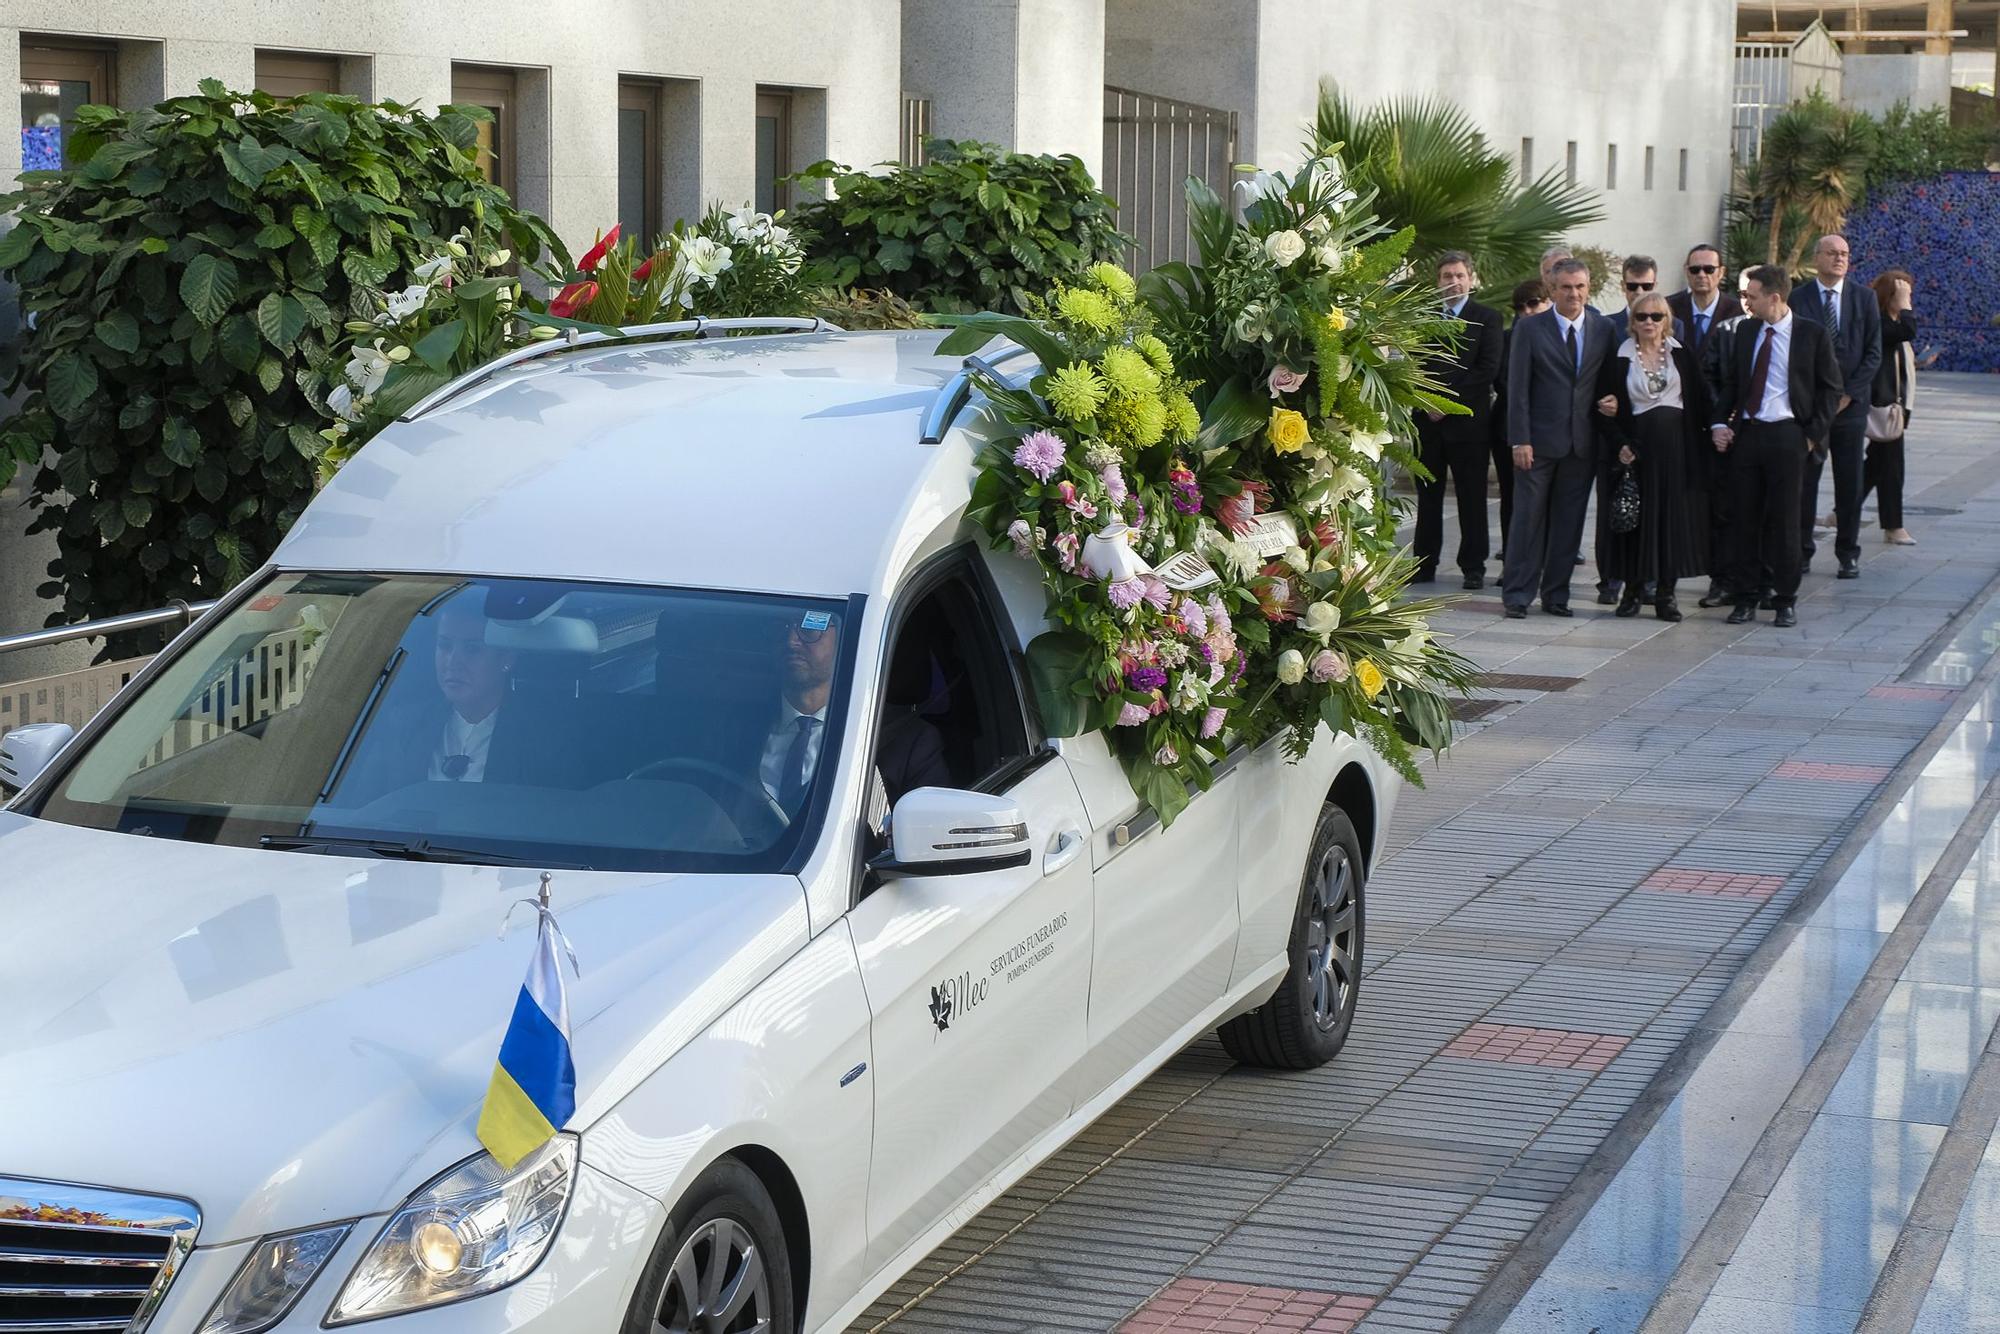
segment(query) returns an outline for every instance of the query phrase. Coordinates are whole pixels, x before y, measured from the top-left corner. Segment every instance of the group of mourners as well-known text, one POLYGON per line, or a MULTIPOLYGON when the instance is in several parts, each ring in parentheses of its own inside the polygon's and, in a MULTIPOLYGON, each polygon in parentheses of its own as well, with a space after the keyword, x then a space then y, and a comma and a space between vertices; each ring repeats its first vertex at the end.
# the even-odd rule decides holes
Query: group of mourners
POLYGON ((1484 588, 1490 547, 1487 508, 1489 462, 1499 477, 1503 605, 1507 617, 1522 618, 1537 598, 1546 614, 1571 617, 1570 592, 1594 495, 1597 601, 1631 617, 1649 605, 1661 620, 1679 621, 1678 581, 1707 577, 1701 608, 1730 606, 1729 623, 1750 622, 1761 606, 1782 626, 1795 625, 1799 585, 1816 553, 1815 527, 1832 528, 1838 579, 1859 577, 1861 504, 1875 492, 1885 542, 1913 545, 1902 516, 1904 442, 1916 365, 1911 274, 1891 268, 1865 287, 1850 281, 1848 242, 1829 234, 1815 246, 1813 276, 1795 285, 1780 266, 1752 266, 1730 294, 1718 248, 1705 242, 1688 251, 1683 291, 1662 294, 1655 259, 1634 254, 1621 265, 1626 308, 1608 317, 1590 305, 1589 267, 1560 247, 1543 257, 1540 276, 1512 291, 1513 324, 1469 296, 1478 283, 1470 258, 1456 251, 1438 257, 1435 273, 1447 313, 1463 322, 1458 345, 1433 357, 1426 370, 1467 413, 1419 413, 1420 459, 1430 477, 1417 483, 1416 581, 1435 581, 1443 544, 1443 496, 1448 481, 1456 495, 1464 588, 1484 588), (1818 517, 1819 483, 1830 460, 1835 501, 1831 515, 1818 517))

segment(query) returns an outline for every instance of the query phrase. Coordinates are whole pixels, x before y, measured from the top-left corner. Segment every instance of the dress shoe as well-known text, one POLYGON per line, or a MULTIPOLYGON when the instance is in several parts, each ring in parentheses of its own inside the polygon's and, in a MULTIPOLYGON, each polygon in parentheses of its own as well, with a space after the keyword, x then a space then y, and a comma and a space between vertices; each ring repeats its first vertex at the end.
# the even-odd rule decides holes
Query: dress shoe
POLYGON ((1730 594, 1725 590, 1713 588, 1698 600, 1698 606, 1704 609, 1708 609, 1727 604, 1733 600, 1730 594))
POLYGON ((1751 604, 1744 603, 1737 605, 1726 619, 1727 624, 1736 625, 1754 621, 1755 609, 1751 604))
POLYGON ((1779 628, 1795 627, 1797 623, 1795 608, 1789 605, 1777 608, 1774 623, 1779 628))
POLYGON ((1683 614, 1680 610, 1675 599, 1669 598, 1658 601, 1655 605, 1655 611, 1658 619, 1665 622, 1678 622, 1683 620, 1683 614))
POLYGON ((1427 569, 1420 568, 1412 577, 1411 582, 1416 584, 1431 583, 1436 581, 1436 572, 1435 568, 1427 569))
POLYGON ((1625 595, 1617 604, 1615 615, 1620 618, 1627 618, 1636 617, 1640 611, 1641 603, 1636 589, 1628 588, 1625 595))
POLYGON ((1527 612, 1525 607, 1509 605, 1504 608, 1505 619, 1525 619, 1527 612))
POLYGON ((1479 590, 1485 587, 1484 575, 1480 573, 1467 573, 1464 577, 1462 587, 1466 590, 1479 590))
POLYGON ((1544 604, 1543 609, 1546 614, 1564 618, 1572 618, 1574 613, 1567 604, 1544 604))
POLYGON ((1847 558, 1840 561, 1836 577, 1840 579, 1855 579, 1859 577, 1858 561, 1853 558, 1847 558))
POLYGON ((1615 605, 1620 599, 1620 584, 1599 585, 1596 601, 1600 605, 1615 605))

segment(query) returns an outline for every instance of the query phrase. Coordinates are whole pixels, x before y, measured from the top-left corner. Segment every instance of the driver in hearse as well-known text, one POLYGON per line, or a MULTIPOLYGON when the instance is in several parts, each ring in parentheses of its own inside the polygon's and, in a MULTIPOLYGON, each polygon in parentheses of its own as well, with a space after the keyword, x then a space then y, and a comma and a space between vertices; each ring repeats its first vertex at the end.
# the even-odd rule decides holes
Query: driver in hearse
MULTIPOLYGON (((804 802, 819 761, 832 679, 839 652, 840 616, 828 611, 809 611, 786 621, 779 630, 782 673, 781 700, 762 738, 757 774, 763 787, 790 816, 796 814, 804 802)), ((886 709, 877 740, 876 767, 890 804, 917 787, 953 785, 938 728, 911 709, 891 705, 886 709)))

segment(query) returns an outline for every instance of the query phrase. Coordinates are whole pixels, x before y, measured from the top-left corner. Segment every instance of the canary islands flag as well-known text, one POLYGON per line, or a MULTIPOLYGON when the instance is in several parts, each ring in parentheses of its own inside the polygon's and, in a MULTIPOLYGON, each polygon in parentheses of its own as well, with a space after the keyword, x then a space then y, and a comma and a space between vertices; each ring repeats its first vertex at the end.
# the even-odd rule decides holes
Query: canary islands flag
POLYGON ((477 1137, 503 1168, 510 1168, 554 1136, 575 1111, 575 1077, 569 1038, 569 1012, 557 951, 557 927, 546 909, 540 911, 535 952, 502 1045, 477 1126, 477 1137))

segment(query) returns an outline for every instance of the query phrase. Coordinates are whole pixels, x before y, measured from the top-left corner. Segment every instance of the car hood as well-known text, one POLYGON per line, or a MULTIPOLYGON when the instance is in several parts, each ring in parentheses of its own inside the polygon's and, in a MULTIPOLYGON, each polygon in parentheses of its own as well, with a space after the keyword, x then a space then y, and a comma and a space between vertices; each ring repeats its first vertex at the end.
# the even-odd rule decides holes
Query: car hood
MULTIPOLYGON (((535 870, 377 860, 196 845, 69 827, 0 812, 0 1173, 186 1197, 203 1210, 202 1245, 391 1209, 426 1179, 479 1149, 472 1130, 533 950, 533 911, 521 908, 502 939, 502 917, 539 882, 535 870)), ((582 969, 568 980, 578 1107, 572 1128, 586 1126, 808 940, 802 886, 791 876, 629 874, 556 871, 550 884, 555 911, 582 969)))

